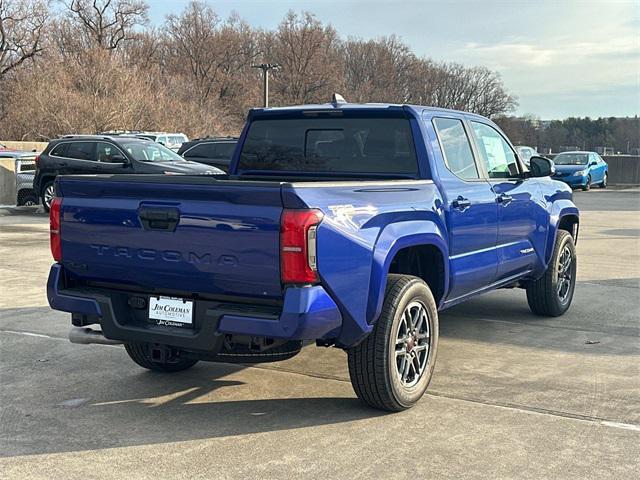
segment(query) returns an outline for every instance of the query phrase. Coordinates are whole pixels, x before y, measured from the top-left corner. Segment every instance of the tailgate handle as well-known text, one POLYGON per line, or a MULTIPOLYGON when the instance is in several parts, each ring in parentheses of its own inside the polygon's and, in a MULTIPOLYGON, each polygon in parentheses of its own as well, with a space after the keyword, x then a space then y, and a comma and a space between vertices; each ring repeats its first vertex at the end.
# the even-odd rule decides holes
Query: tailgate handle
POLYGON ((145 230, 168 231, 173 232, 175 230, 180 218, 178 208, 141 207, 138 212, 140 221, 145 230))

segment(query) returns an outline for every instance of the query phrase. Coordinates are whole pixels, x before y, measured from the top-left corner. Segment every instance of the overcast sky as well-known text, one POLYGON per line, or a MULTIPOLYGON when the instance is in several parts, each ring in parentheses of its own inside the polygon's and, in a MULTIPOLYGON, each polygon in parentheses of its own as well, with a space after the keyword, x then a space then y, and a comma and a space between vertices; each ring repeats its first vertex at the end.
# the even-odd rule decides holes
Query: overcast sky
MULTIPOLYGON (((323 23, 331 23, 343 37, 354 36, 366 39, 395 34, 401 37, 418 55, 470 65, 483 65, 500 72, 510 93, 516 95, 519 101, 518 114, 533 114, 543 119, 565 118, 569 116, 627 116, 640 115, 640 0, 555 0, 403 1, 375 0, 361 1, 309 0, 305 1, 207 0, 223 18, 235 11, 252 25, 270 29, 275 28, 289 9, 312 11, 323 23)), ((189 0, 149 0, 151 21, 156 24, 162 23, 166 14, 180 12, 189 0)))

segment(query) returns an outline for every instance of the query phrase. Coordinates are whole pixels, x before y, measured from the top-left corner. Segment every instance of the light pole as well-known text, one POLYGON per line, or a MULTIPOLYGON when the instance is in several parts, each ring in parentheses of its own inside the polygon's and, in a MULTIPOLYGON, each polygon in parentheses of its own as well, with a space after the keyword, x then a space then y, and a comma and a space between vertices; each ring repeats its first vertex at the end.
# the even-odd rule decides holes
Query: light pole
POLYGON ((261 64, 252 65, 252 68, 258 68, 262 70, 263 74, 263 105, 265 109, 269 106, 268 97, 269 99, 269 70, 279 70, 281 65, 277 64, 263 63, 261 64))

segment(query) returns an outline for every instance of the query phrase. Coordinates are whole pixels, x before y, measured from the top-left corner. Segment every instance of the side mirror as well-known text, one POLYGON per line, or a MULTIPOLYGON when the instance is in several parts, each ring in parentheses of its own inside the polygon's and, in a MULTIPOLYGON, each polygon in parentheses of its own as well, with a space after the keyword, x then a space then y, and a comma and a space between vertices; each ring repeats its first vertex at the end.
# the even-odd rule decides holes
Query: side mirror
POLYGON ((555 173, 555 166, 553 162, 549 159, 544 157, 538 156, 532 156, 529 161, 530 163, 529 168, 531 173, 531 177, 542 177, 553 176, 555 173))
POLYGON ((597 162, 596 161, 592 161, 589 165, 590 166, 596 166, 597 164, 597 162))

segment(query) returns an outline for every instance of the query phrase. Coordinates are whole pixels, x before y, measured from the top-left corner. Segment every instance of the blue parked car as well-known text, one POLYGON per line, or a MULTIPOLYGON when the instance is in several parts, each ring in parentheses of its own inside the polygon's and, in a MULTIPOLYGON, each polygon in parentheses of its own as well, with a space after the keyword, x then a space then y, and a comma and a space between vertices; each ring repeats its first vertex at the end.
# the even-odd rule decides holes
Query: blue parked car
POLYGON ((573 188, 581 187, 583 191, 588 191, 592 185, 599 185, 600 188, 606 188, 608 180, 608 165, 596 152, 582 151, 562 152, 554 158, 555 168, 555 173, 554 178, 564 182, 573 188))
POLYGON ((546 158, 531 156, 528 170, 503 132, 487 118, 463 112, 418 106, 378 104, 348 104, 336 99, 330 104, 251 110, 226 177, 197 175, 65 175, 57 177, 51 212, 51 248, 55 261, 48 280, 48 300, 53 309, 71 312, 71 341, 78 343, 122 343, 133 361, 146 369, 175 373, 203 361, 248 363, 284 360, 297 354, 306 342, 345 349, 353 388, 362 402, 380 409, 396 411, 412 407, 425 393, 434 369, 438 342, 438 312, 493 289, 525 288, 529 307, 536 315, 559 316, 569 310, 576 285, 576 251, 579 217, 569 186, 549 178, 554 164, 546 158))

